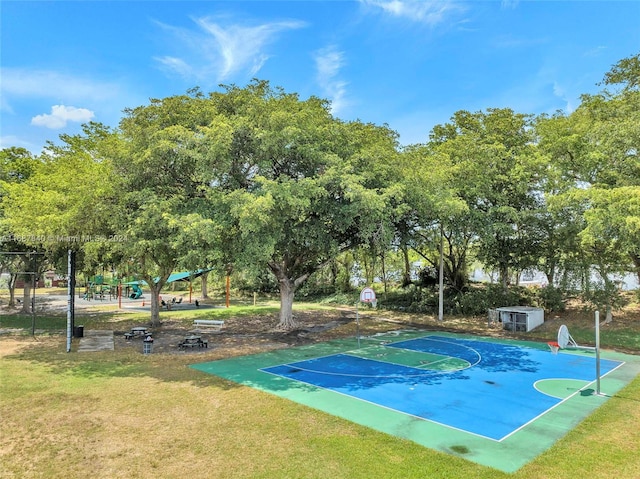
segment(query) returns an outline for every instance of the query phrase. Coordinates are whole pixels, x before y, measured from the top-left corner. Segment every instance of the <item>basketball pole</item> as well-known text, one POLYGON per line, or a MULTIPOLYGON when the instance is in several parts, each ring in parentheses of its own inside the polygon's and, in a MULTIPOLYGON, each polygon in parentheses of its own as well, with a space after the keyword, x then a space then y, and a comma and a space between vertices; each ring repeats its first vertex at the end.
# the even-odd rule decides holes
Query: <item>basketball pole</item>
POLYGON ((595 310, 595 347, 578 345, 569 333, 565 325, 561 326, 558 332, 558 340, 557 344, 563 349, 569 345, 573 348, 594 351, 595 355, 596 371, 595 370, 596 380, 596 395, 601 395, 601 369, 600 346, 600 330, 599 311, 595 310))
POLYGON ((74 312, 73 307, 74 295, 72 275, 73 275, 73 263, 74 259, 73 252, 70 248, 68 251, 68 278, 67 289, 68 293, 67 316, 67 334, 66 351, 67 353, 71 351, 72 340, 73 330, 73 314, 74 312))
POLYGON ((601 394, 600 385, 600 331, 599 312, 597 309, 595 312, 595 342, 596 364, 596 394, 599 395, 601 394))
POLYGON ((444 273, 443 247, 444 241, 444 237, 442 224, 440 224, 440 247, 439 270, 439 280, 438 303, 438 321, 441 322, 443 321, 443 297, 444 281, 443 277, 444 273))
POLYGON ((357 340, 358 348, 360 348, 360 331, 359 312, 359 300, 356 304, 356 314, 357 334, 357 340))

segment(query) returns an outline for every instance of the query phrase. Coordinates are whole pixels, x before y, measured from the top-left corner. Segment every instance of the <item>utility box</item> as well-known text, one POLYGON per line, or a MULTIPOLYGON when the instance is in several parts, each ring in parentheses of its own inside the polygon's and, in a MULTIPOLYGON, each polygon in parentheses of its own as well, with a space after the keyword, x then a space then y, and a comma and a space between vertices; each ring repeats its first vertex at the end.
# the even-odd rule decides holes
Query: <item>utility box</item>
POLYGON ((510 307, 504 307, 496 308, 498 319, 502 324, 503 329, 516 332, 528 332, 541 325, 544 323, 544 311, 542 308, 538 308, 525 306, 514 306, 510 307))

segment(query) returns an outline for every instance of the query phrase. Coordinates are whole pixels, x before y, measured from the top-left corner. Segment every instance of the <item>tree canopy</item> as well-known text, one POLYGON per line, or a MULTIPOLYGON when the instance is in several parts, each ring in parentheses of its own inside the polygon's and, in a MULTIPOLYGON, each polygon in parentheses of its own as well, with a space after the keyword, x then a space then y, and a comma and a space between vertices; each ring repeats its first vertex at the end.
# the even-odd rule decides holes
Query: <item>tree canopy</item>
MULTIPOLYGON (((66 247, 80 250, 86 268, 107 262, 117 269, 127 265, 152 286, 152 323, 159 323, 158 294, 175 268, 216 267, 225 271, 269 272, 279 287, 281 303, 279 328, 295 328, 292 307, 296 291, 321 270, 360 263, 373 266, 380 257, 384 276, 387 252, 402 254, 403 284, 411 283, 410 251, 434 268, 439 260, 442 238, 445 283, 458 293, 465 291, 473 261, 496 273, 505 288, 527 270, 544 270, 551 285, 608 291, 603 304, 610 310, 615 301, 615 280, 621 274, 634 271, 640 282, 640 96, 637 54, 617 63, 605 74, 601 93, 584 96, 575 112, 535 116, 505 108, 455 112, 449 122, 434 127, 426 144, 399 146, 397 133, 388 127, 333 117, 328 101, 313 96, 305 99, 256 79, 243 88, 232 84, 208 95, 196 89, 126 110, 117 129, 89 122, 78 136, 62 135, 60 145, 49 144, 39 157, 17 148, 2 150, 0 178, 3 238, 24 238, 24 247, 43 246, 53 257, 66 247), (601 279, 601 287, 590 280, 594 274, 601 279)), ((377 275, 367 271, 370 281, 377 275)))

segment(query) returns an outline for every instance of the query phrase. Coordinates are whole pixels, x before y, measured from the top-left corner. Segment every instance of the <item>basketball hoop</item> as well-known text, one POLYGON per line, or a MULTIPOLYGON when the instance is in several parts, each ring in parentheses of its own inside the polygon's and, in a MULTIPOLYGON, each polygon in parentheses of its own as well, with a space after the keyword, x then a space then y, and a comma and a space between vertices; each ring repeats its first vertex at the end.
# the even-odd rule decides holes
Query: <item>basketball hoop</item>
POLYGON ((550 349, 553 354, 557 354, 560 348, 560 346, 557 342, 553 341, 547 343, 550 349))
POLYGON ((557 338, 557 342, 560 348, 564 349, 568 347, 578 348, 579 347, 575 341, 570 334, 568 329, 566 325, 562 325, 559 329, 557 338))
MULTIPOLYGON (((361 290, 359 300, 360 298, 360 302, 371 304, 375 309, 377 302, 375 292, 372 288, 366 287, 361 290)), ((358 303, 356 303, 356 325, 357 329, 358 349, 360 346, 360 322, 358 308, 358 303)))
POLYGON ((363 302, 368 303, 372 303, 376 301, 376 297, 375 292, 372 288, 368 287, 366 287, 361 291, 360 296, 360 301, 363 302))
POLYGON ((600 368, 600 334, 599 311, 595 311, 595 347, 581 346, 577 344, 577 343, 571 335, 566 325, 561 325, 558 332, 557 339, 557 343, 549 342, 548 344, 554 354, 557 354, 556 345, 560 349, 564 349, 568 347, 579 349, 594 351, 596 356, 595 366, 596 372, 596 394, 601 395, 600 384, 601 377, 600 368))

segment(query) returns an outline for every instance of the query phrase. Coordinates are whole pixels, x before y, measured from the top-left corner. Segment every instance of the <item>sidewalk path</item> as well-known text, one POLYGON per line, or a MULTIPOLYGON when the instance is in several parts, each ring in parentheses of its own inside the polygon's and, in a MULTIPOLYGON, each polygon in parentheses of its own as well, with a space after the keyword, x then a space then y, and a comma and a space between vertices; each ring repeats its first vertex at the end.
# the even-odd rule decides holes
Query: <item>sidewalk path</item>
POLYGON ((107 330, 84 330, 83 336, 80 340, 78 348, 78 352, 102 351, 107 350, 114 350, 114 335, 113 331, 107 330))

